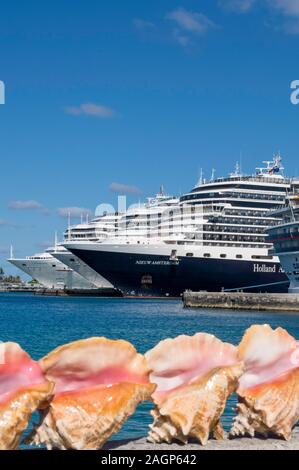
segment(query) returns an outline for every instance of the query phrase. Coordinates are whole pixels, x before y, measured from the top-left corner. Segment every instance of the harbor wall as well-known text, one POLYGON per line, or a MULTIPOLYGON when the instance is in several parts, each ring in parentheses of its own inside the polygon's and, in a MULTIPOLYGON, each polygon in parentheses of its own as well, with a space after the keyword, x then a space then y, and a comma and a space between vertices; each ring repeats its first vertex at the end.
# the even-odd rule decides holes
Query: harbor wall
POLYGON ((276 311, 286 311, 299 312, 299 294, 281 294, 259 293, 227 292, 194 292, 186 291, 183 295, 184 308, 211 308, 243 310, 276 311))
POLYGON ((70 296, 79 297, 122 297, 122 293, 114 288, 105 288, 83 289, 50 289, 43 287, 38 286, 32 287, 6 287, 0 286, 0 293, 30 293, 35 295, 54 296, 65 297, 70 296))

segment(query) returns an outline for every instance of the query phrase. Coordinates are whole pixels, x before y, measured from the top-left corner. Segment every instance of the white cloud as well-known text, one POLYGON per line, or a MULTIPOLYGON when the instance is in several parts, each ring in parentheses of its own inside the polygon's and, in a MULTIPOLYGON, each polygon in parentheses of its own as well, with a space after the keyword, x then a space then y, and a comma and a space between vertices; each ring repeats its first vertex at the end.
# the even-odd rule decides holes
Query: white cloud
POLYGON ((176 40, 181 46, 185 47, 189 45, 190 43, 191 42, 189 37, 185 35, 180 34, 180 32, 179 31, 175 31, 174 33, 176 40))
POLYGON ((229 10, 239 13, 245 13, 249 11, 256 2, 256 0, 219 0, 219 5, 229 10))
POLYGON ((203 14, 198 12, 189 11, 181 7, 180 7, 168 13, 165 18, 171 21, 175 26, 173 30, 173 36, 176 42, 182 46, 187 46, 193 42, 192 39, 196 36, 202 36, 208 32, 212 28, 216 27, 215 23, 203 14))
POLYGON ((287 33, 291 35, 298 35, 299 33, 299 20, 294 20, 296 21, 287 21, 283 26, 283 30, 287 33))
POLYGON ((26 209, 30 209, 34 208, 34 209, 38 208, 38 209, 40 208, 40 204, 35 201, 11 201, 10 203, 9 201, 8 207, 11 209, 21 210, 26 209))
POLYGON ((92 103, 85 103, 78 106, 69 106, 65 108, 65 112, 70 115, 77 116, 84 115, 91 116, 103 119, 110 119, 116 117, 117 113, 111 108, 103 105, 92 103))
POLYGON ((112 182, 109 187, 110 191, 117 193, 124 194, 137 194, 141 195, 142 193, 141 189, 135 186, 128 185, 120 183, 112 182))
POLYGON ((265 5, 269 7, 275 11, 279 12, 286 16, 293 17, 299 17, 299 0, 219 0, 219 4, 224 7, 231 10, 241 12, 247 12, 251 9, 254 4, 258 3, 261 5, 265 5))
POLYGON ((281 30, 288 34, 299 34, 299 0, 266 0, 269 7, 275 12, 283 17, 282 24, 275 29, 281 30))
POLYGON ((268 0, 268 4, 273 7, 282 12, 284 15, 288 16, 292 16, 299 17, 299 0, 268 0))
POLYGON ((58 215, 65 218, 69 217, 69 216, 78 218, 82 216, 92 216, 92 211, 91 211, 88 209, 80 207, 65 207, 61 208, 58 208, 57 211, 58 215))
POLYGON ((155 27, 154 23, 139 18, 135 18, 133 21, 133 23, 136 29, 139 30, 143 31, 146 30, 151 29, 155 27))
POLYGON ((177 26, 182 30, 190 33, 205 34, 210 28, 216 26, 211 20, 201 13, 189 11, 181 7, 167 14, 166 18, 175 22, 177 26))
POLYGON ((7 221, 5 220, 0 218, 0 227, 1 227, 12 225, 7 221))
POLYGON ((268 8, 268 12, 281 18, 275 20, 273 28, 278 31, 283 31, 289 34, 299 34, 299 0, 219 0, 219 5, 234 12, 243 13, 249 13, 255 3, 268 8), (276 23, 280 20, 280 24, 276 23))
POLYGON ((8 207, 9 209, 20 210, 42 210, 42 212, 45 208, 42 204, 35 200, 15 200, 9 202, 8 207))

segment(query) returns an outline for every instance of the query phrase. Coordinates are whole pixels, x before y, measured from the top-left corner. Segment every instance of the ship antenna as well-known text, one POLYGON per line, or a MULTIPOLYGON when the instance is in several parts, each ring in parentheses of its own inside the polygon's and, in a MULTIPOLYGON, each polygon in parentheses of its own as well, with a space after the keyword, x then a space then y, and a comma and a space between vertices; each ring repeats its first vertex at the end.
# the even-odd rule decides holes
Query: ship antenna
POLYGON ((163 196, 165 195, 164 189, 164 185, 162 184, 160 187, 160 195, 163 196))
POLYGON ((81 226, 83 223, 83 213, 81 213, 81 226))
POLYGON ((58 239, 57 235, 57 231, 55 231, 54 243, 55 251, 56 252, 57 251, 58 239))
POLYGON ((240 151, 240 177, 242 174, 242 151, 240 151))
POLYGON ((10 248, 10 259, 14 259, 13 246, 11 243, 10 248))
POLYGON ((71 226, 71 213, 69 210, 68 215, 68 239, 70 242, 71 238, 71 234, 70 230, 71 226))
POLYGON ((199 179, 197 185, 202 185, 203 181, 203 170, 201 167, 200 172, 199 179))
POLYGON ((211 175, 211 181, 213 181, 215 177, 215 173, 216 171, 213 167, 211 175))

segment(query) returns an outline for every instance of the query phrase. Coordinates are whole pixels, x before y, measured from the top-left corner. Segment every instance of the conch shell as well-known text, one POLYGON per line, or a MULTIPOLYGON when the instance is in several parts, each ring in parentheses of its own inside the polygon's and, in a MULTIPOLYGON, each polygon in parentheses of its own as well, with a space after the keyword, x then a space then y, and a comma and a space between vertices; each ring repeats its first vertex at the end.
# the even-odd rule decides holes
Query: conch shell
POLYGON ((23 433, 27 427, 32 414, 42 403, 50 398, 54 386, 44 378, 40 365, 36 362, 16 343, 9 342, 0 344, 0 450, 13 450, 17 448, 23 433))
POLYGON ((48 449, 56 448, 61 449, 92 450, 99 449, 111 436, 119 430, 125 421, 135 410, 139 403, 150 398, 155 386, 149 383, 149 371, 144 357, 136 352, 135 348, 130 343, 121 340, 115 341, 104 338, 91 338, 74 342, 58 348, 41 360, 40 364, 46 377, 50 380, 55 382, 55 395, 47 410, 42 414, 40 425, 36 428, 31 437, 31 442, 38 445, 45 444, 48 449))
POLYGON ((289 335, 287 331, 281 328, 274 330, 268 325, 254 325, 247 330, 239 346, 239 354, 245 365, 245 371, 241 378, 237 392, 239 396, 239 402, 237 408, 238 414, 234 421, 230 436, 237 436, 261 434, 265 436, 274 434, 287 440, 290 439, 292 430, 299 418, 299 345, 293 337, 289 335))
POLYGON ((199 333, 194 336, 180 336, 174 339, 168 339, 161 342, 145 355, 149 366, 152 371, 150 381, 158 386, 152 397, 157 407, 151 412, 154 419, 148 437, 148 441, 159 443, 164 442, 171 443, 174 439, 186 443, 189 437, 195 438, 205 446, 211 432, 218 439, 224 438, 224 433, 220 421, 228 398, 237 387, 238 379, 243 369, 238 359, 237 350, 233 345, 223 342, 211 334, 199 333))

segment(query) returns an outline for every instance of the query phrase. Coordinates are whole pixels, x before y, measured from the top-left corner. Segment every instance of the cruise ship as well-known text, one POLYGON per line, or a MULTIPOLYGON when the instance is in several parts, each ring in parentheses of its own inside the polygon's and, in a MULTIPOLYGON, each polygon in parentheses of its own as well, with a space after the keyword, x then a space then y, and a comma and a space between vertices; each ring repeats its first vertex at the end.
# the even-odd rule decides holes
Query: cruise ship
MULTIPOLYGON (((49 289, 80 290, 100 289, 107 292, 114 288, 111 283, 55 240, 55 245, 44 252, 21 259, 11 257, 8 261, 49 289)), ((64 235, 65 241, 73 241, 78 243, 91 242, 100 242, 117 234, 121 237, 128 233, 132 236, 137 233, 141 236, 145 235, 148 228, 149 214, 151 223, 157 223, 163 210, 170 206, 178 203, 178 199, 165 194, 162 186, 160 192, 154 197, 149 198, 145 204, 137 204, 124 213, 105 214, 95 218, 89 222, 83 223, 68 227, 64 235)))
POLYGON ((81 224, 67 229, 64 236, 65 240, 64 244, 59 244, 53 256, 100 288, 112 285, 97 272, 67 249, 63 245, 74 242, 83 246, 87 243, 102 242, 107 239, 112 239, 116 237, 119 239, 135 238, 146 237, 151 227, 156 225, 160 222, 162 215, 169 207, 178 206, 179 198, 165 194, 163 186, 161 186, 160 192, 153 197, 148 197, 146 203, 136 204, 129 208, 126 212, 122 213, 106 214, 93 220, 87 224, 81 224))
POLYGON ((50 247, 44 252, 35 254, 35 255, 24 258, 18 258, 10 257, 8 261, 38 282, 44 287, 48 289, 59 290, 90 290, 96 287, 89 281, 62 263, 52 255, 56 251, 56 247, 50 247))
POLYGON ((126 295, 141 296, 179 296, 187 289, 198 291, 244 290, 250 292, 288 292, 289 281, 280 264, 278 257, 267 252, 272 246, 267 238, 266 227, 277 223, 277 215, 269 216, 269 212, 278 206, 282 207, 291 188, 291 180, 284 176, 280 155, 265 163, 266 167, 257 168, 254 175, 243 175, 238 166, 235 171, 225 178, 214 178, 209 181, 201 180, 192 190, 181 197, 178 204, 171 206, 161 214, 158 223, 150 226, 146 236, 129 235, 107 239, 101 242, 65 243, 66 247, 94 270, 102 275, 126 295))
POLYGON ((274 213, 283 219, 276 225, 269 227, 268 231, 269 235, 269 239, 273 244, 274 249, 270 252, 278 256, 282 266, 290 282, 289 293, 299 294, 299 181, 295 181, 293 186, 294 192, 287 197, 286 205, 274 213))
MULTIPOLYGON (((121 214, 116 213, 112 214, 106 214, 96 218, 87 223, 68 227, 64 235, 65 241, 73 241, 80 242, 88 240, 92 242, 105 240, 108 236, 112 236, 118 231, 118 223, 121 217, 121 214)), ((70 252, 61 244, 56 244, 55 250, 52 252, 52 256, 90 282, 94 286, 99 289, 109 289, 113 288, 113 285, 76 256, 70 252)))
MULTIPOLYGON (((62 290, 88 290, 99 289, 103 290, 103 295, 108 289, 108 293, 113 288, 112 284, 97 273, 58 243, 55 236, 55 243, 53 247, 49 247, 45 252, 36 254, 25 258, 17 259, 11 256, 8 261, 39 282, 40 284, 48 289, 62 290)), ((102 240, 115 230, 115 226, 120 216, 116 214, 109 216, 105 215, 97 218, 88 223, 69 226, 64 235, 65 240, 73 240, 77 241, 86 239, 92 241, 102 240)))

